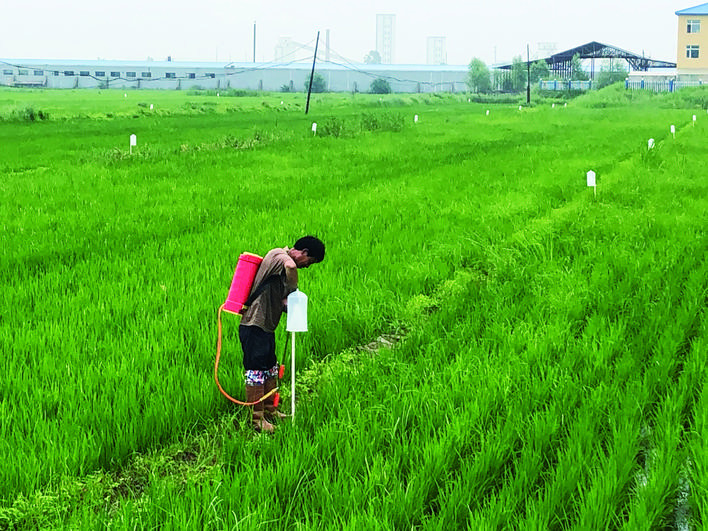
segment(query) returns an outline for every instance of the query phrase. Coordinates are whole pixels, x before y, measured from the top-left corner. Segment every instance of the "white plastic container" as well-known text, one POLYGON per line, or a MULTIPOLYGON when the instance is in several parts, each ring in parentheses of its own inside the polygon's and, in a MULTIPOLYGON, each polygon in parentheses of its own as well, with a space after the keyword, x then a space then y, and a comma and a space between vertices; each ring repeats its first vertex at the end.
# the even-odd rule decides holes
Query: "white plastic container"
POLYGON ((289 295, 287 299, 287 319, 286 330, 289 332, 307 332, 307 297, 303 292, 296 290, 289 295))

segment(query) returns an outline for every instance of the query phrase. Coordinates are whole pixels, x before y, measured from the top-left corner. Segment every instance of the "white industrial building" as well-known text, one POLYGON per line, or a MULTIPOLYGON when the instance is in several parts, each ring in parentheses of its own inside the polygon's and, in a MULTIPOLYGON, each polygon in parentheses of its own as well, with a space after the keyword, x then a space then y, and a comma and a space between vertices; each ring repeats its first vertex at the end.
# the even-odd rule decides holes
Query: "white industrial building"
MULTIPOLYGON (((287 88, 292 91, 303 91, 312 68, 312 63, 245 63, 144 61, 0 59, 0 85, 19 87, 72 88, 169 89, 239 89, 277 92, 287 88)), ((325 63, 316 64, 316 72, 324 77, 328 92, 368 92, 372 81, 378 78, 386 79, 395 93, 462 92, 467 90, 468 65, 410 65, 325 63)))

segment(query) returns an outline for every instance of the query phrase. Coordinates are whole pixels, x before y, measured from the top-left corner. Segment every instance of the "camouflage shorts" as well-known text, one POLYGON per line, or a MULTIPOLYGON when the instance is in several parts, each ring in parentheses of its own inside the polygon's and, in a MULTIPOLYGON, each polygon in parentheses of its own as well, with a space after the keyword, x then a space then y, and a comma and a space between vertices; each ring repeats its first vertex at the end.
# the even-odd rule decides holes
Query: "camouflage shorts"
POLYGON ((270 379, 274 379, 278 377, 279 367, 277 364, 268 370, 249 370, 245 371, 245 381, 246 385, 251 386, 263 385, 265 381, 270 379))

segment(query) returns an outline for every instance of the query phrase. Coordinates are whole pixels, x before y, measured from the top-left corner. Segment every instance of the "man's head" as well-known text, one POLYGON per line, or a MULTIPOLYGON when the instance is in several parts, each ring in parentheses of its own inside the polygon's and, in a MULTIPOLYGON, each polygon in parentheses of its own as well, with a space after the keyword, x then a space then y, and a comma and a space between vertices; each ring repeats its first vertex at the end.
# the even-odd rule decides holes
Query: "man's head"
POLYGON ((296 241, 293 247, 293 252, 291 255, 298 268, 306 268, 315 263, 321 262, 324 258, 325 254, 325 246, 323 242, 314 236, 306 236, 296 241))

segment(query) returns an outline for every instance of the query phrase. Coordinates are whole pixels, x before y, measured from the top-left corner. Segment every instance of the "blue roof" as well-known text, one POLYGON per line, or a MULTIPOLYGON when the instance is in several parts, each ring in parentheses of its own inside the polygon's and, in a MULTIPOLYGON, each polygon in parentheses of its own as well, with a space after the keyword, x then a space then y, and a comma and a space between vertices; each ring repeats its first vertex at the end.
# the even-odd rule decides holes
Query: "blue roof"
POLYGON ((675 15, 708 15, 708 3, 704 3, 704 4, 678 11, 676 11, 675 15))

